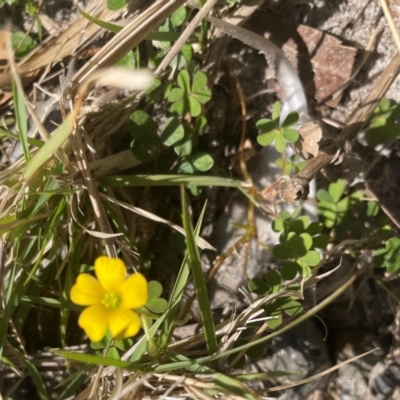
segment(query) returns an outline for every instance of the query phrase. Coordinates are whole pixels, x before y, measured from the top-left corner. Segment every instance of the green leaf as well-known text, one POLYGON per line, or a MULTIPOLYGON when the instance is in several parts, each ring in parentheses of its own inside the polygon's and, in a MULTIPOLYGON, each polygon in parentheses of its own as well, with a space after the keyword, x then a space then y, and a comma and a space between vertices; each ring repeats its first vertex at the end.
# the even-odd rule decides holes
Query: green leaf
POLYGON ((335 202, 334 199, 329 192, 323 189, 319 189, 317 192, 317 199, 320 201, 324 201, 329 203, 333 203, 335 202))
POLYGON ((273 247, 273 255, 278 259, 283 259, 281 260, 287 259, 291 257, 291 251, 289 247, 285 244, 278 244, 273 247))
POLYGON ((313 244, 313 240, 309 234, 307 233, 302 233, 301 235, 300 233, 300 237, 303 241, 303 244, 307 251, 310 250, 313 244))
POLYGON ((289 230, 299 234, 305 231, 307 228, 309 224, 309 218, 306 216, 302 216, 294 220, 289 223, 289 230))
POLYGON ((267 146, 271 144, 275 139, 277 135, 277 131, 273 130, 273 131, 266 133, 259 134, 257 137, 257 142, 262 146, 267 146))
POLYGON ((178 27, 182 25, 186 18, 187 12, 186 8, 187 7, 183 6, 179 8, 174 12, 173 12, 170 18, 171 18, 171 21, 174 26, 174 27, 178 27))
POLYGON ((27 55, 36 47, 36 43, 35 42, 31 36, 27 35, 23 32, 16 32, 11 35, 11 42, 12 48, 15 53, 16 58, 21 59, 25 57, 27 55))
POLYGON ((191 61, 193 57, 193 49, 192 45, 188 44, 184 44, 181 49, 181 52, 186 61, 191 61))
POLYGON ((183 99, 176 101, 171 107, 171 112, 176 112, 178 115, 183 116, 185 113, 187 108, 186 105, 186 101, 183 99))
POLYGON ((110 31, 110 32, 117 33, 123 29, 123 27, 121 26, 106 22, 101 20, 94 17, 82 10, 83 9, 78 8, 79 12, 87 19, 92 22, 110 31))
POLYGON ((307 265, 313 267, 311 266, 316 266, 320 261, 320 256, 318 252, 314 250, 311 250, 307 252, 307 254, 300 258, 299 261, 301 261, 305 263, 307 265))
POLYGON ((283 279, 287 280, 291 280, 295 278, 297 274, 297 273, 301 271, 301 268, 299 264, 295 262, 292 261, 288 261, 283 267, 281 272, 283 279))
POLYGON ((122 67, 131 68, 129 69, 134 69, 136 64, 135 56, 133 52, 134 51, 129 51, 126 55, 121 58, 117 63, 117 66, 122 67))
POLYGON ((204 116, 200 116, 196 119, 195 124, 195 130, 199 135, 203 134, 208 124, 207 118, 204 116))
POLYGON ((183 159, 179 165, 178 168, 178 172, 186 174, 193 174, 194 172, 194 168, 192 164, 189 160, 185 159, 183 159))
POLYGON ((328 237, 325 235, 321 235, 313 237, 313 247, 317 248, 324 249, 327 247, 328 243, 328 237))
POLYGON ((275 142, 275 147, 278 152, 283 153, 285 149, 285 141, 282 135, 280 133, 276 135, 275 142))
POLYGON ((191 96, 188 98, 189 102, 189 111, 191 116, 193 117, 197 117, 201 114, 202 110, 201 106, 198 100, 191 96))
POLYGON ((256 122, 256 127, 257 129, 262 131, 263 132, 269 132, 277 129, 278 128, 277 124, 273 121, 269 119, 261 119, 256 122))
POLYGON ((161 136, 161 141, 167 146, 174 146, 175 144, 183 139, 185 135, 185 131, 183 126, 177 118, 171 116, 167 121, 162 131, 161 136))
POLYGON ((126 3, 126 0, 107 0, 107 6, 109 10, 114 11, 118 10, 124 7, 126 3))
POLYGON ((292 232, 290 232, 288 236, 288 238, 287 245, 290 251, 290 257, 294 258, 298 258, 303 256, 308 253, 307 252, 306 244, 303 239, 303 238, 292 232))
POLYGON ((290 220, 292 217, 292 216, 288 211, 284 210, 279 213, 279 218, 283 220, 284 221, 290 220))
POLYGON ((106 355, 106 357, 117 360, 121 359, 118 351, 115 347, 110 347, 107 352, 106 355))
POLYGON ((198 171, 205 172, 212 168, 214 161, 210 154, 204 153, 198 153, 191 158, 193 165, 198 171))
POLYGON ((259 358, 263 356, 265 351, 265 345, 264 343, 260 343, 260 344, 253 346, 248 349, 245 354, 249 357, 252 358, 259 358))
POLYGON ((281 276, 279 272, 275 270, 271 270, 266 274, 265 279, 268 289, 268 293, 278 293, 281 287, 281 276))
POLYGON ((148 301, 152 301, 154 299, 159 298, 162 293, 163 288, 161 284, 157 281, 149 281, 148 284, 148 301))
POLYGON ((185 93, 189 93, 190 91, 190 78, 189 74, 187 70, 183 70, 181 71, 180 71, 177 78, 177 82, 179 86, 185 93))
POLYGON ((302 311, 303 313, 303 306, 298 301, 294 300, 289 300, 282 305, 282 308, 286 314, 290 316, 294 316, 300 314, 302 311))
POLYGON ((144 111, 138 110, 131 114, 130 119, 131 123, 130 128, 130 132, 133 139, 131 147, 132 151, 137 158, 145 162, 152 161, 156 155, 160 145, 160 140, 157 134, 157 126, 148 114, 144 111))
POLYGON ((283 138, 290 143, 294 143, 295 142, 299 139, 299 135, 298 132, 292 129, 287 128, 283 128, 282 131, 283 138))
POLYGON ((168 302, 165 299, 161 298, 154 298, 146 304, 146 308, 147 308, 152 312, 157 314, 161 314, 162 313, 166 310, 168 306, 168 302))
POLYGON ((368 201, 367 204, 367 216, 370 217, 375 217, 379 213, 380 207, 378 202, 374 201, 368 201))
POLYGON ((204 73, 200 71, 197 71, 194 76, 193 79, 192 88, 192 92, 195 93, 199 92, 206 87, 208 80, 207 75, 204 73))
POLYGON ((329 193, 332 197, 334 202, 337 203, 341 198, 343 194, 344 190, 346 186, 346 182, 344 180, 340 179, 336 182, 334 182, 329 185, 329 193))
POLYGON ((211 91, 207 89, 202 89, 197 92, 193 92, 192 95, 197 101, 203 104, 207 103, 211 98, 211 91))
POLYGON ((319 222, 312 222, 306 229, 307 233, 308 233, 312 236, 319 234, 323 229, 323 225, 319 222))
POLYGON ((289 113, 282 125, 283 128, 288 128, 296 124, 299 120, 299 115, 297 112, 293 111, 294 112, 289 113))
POLYGON ((275 102, 273 106, 272 115, 272 120, 275 121, 279 121, 281 112, 281 104, 279 102, 275 102))
POLYGON ((268 286, 264 280, 258 278, 254 278, 248 282, 248 288, 250 291, 259 295, 266 295, 268 292, 268 286))
POLYGON ((184 96, 185 93, 183 89, 179 88, 173 88, 168 94, 168 101, 171 102, 175 102, 181 100, 184 96))
POLYGON ((272 221, 272 228, 274 232, 281 232, 283 231, 285 226, 283 221, 279 219, 272 221))
POLYGON ((189 128, 184 127, 184 131, 185 129, 185 134, 184 138, 175 145, 174 144, 174 149, 175 153, 181 157, 189 156, 191 154, 193 145, 193 139, 192 135, 189 131, 189 128))
POLYGON ((280 310, 276 310, 268 316, 273 317, 273 318, 267 320, 266 322, 269 328, 271 329, 275 329, 279 327, 282 323, 283 321, 282 314, 280 310))

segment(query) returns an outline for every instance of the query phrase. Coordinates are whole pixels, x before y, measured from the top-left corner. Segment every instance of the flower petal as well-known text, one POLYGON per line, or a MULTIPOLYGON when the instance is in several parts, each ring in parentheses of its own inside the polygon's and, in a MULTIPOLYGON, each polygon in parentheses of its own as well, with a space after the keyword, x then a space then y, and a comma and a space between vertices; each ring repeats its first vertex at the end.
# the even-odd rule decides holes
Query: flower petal
POLYGON ((147 280, 142 274, 138 273, 134 273, 125 281, 120 289, 120 291, 122 298, 122 306, 127 308, 134 309, 144 306, 148 300, 148 291, 147 280))
POLYGON ((105 290, 108 292, 113 293, 119 292, 120 289, 125 280, 126 276, 126 269, 125 265, 121 259, 115 258, 110 258, 105 256, 101 256, 96 259, 94 264, 96 276, 105 290))
POLYGON ((103 339, 105 335, 107 327, 108 317, 108 312, 106 308, 102 305, 95 305, 87 308, 81 313, 78 320, 78 324, 85 332, 91 341, 97 342, 103 339))
POLYGON ((70 297, 72 302, 76 304, 86 306, 98 304, 102 302, 105 293, 103 288, 97 279, 90 275, 85 273, 81 273, 83 274, 78 275, 76 282, 72 287, 70 293, 70 297))
POLYGON ((118 339, 122 339, 134 336, 138 333, 141 327, 141 321, 139 315, 134 312, 133 311, 134 316, 135 316, 131 323, 121 332, 115 337, 118 339))
POLYGON ((125 329, 136 320, 136 314, 131 310, 127 308, 123 307, 119 307, 119 308, 109 312, 108 319, 108 325, 112 336, 115 337, 117 336, 125 329))

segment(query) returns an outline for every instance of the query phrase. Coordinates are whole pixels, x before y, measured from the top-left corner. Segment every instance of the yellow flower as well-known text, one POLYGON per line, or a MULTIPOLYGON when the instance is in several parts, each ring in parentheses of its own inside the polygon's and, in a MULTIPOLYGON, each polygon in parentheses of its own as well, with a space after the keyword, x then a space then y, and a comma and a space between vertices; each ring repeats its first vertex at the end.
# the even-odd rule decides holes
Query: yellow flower
POLYGON ((141 273, 135 273, 126 278, 126 267, 122 260, 100 256, 95 261, 94 267, 97 278, 85 273, 80 274, 77 278, 75 285, 71 288, 70 297, 73 302, 79 305, 88 306, 80 315, 78 321, 79 326, 85 331, 89 339, 96 342, 102 340, 108 328, 112 336, 120 339, 136 335, 141 327, 140 316, 133 310, 144 306, 148 300, 148 294, 147 281, 141 273))

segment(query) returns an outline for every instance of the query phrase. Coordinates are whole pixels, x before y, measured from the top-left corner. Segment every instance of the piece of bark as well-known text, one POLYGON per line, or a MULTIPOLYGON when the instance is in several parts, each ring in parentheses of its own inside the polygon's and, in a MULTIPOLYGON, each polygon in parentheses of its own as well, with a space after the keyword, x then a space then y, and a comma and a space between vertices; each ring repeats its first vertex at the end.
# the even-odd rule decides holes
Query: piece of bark
POLYGON ((353 70, 357 49, 342 44, 341 40, 327 33, 305 25, 298 25, 284 21, 264 12, 260 11, 251 18, 247 27, 252 30, 268 38, 281 48, 291 63, 297 70, 306 92, 310 96, 315 98, 318 103, 324 103, 335 108, 341 100, 341 95, 332 97, 350 78, 353 70))

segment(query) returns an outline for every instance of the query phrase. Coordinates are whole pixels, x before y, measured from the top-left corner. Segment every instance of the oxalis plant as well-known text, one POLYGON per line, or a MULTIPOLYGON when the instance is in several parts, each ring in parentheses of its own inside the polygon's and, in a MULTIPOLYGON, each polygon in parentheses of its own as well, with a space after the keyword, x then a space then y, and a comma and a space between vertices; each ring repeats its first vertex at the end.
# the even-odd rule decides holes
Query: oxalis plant
MULTIPOLYGON (((5 192, 1 208, 2 252, 7 255, 2 263, 1 307, 0 350, 2 367, 19 380, 27 370, 40 399, 52 399, 55 390, 60 399, 84 396, 115 398, 120 395, 144 397, 183 396, 187 394, 201 398, 229 397, 255 399, 268 395, 268 391, 255 389, 254 383, 289 375, 292 371, 247 372, 238 368, 263 355, 268 341, 317 313, 350 286, 351 280, 330 295, 319 305, 309 310, 303 304, 303 289, 316 277, 331 256, 345 252, 370 273, 375 265, 390 273, 398 272, 400 243, 389 220, 382 212, 377 202, 367 198, 363 190, 351 188, 343 179, 328 184, 317 192, 315 221, 303 214, 301 205, 293 211, 269 209, 272 229, 279 234, 279 241, 268 247, 277 267, 248 282, 249 306, 220 320, 210 304, 210 296, 201 261, 202 251, 213 247, 200 236, 207 204, 201 204, 203 187, 226 187, 244 192, 258 206, 254 189, 239 179, 226 178, 224 173, 209 175, 215 161, 202 145, 207 139, 207 109, 212 98, 211 83, 193 49, 198 47, 206 30, 203 26, 200 33, 194 33, 171 64, 165 76, 135 90, 146 90, 137 109, 130 110, 127 125, 115 137, 116 147, 91 131, 76 131, 82 121, 77 119, 87 92, 78 92, 79 103, 60 125, 43 140, 29 138, 27 129, 28 109, 24 90, 14 69, 14 116, 5 120, 0 135, 22 142, 24 159, 2 171, 0 180, 5 192), (63 379, 55 388, 46 382, 46 376, 36 357, 49 349, 51 359, 59 363, 63 379), (107 166, 112 154, 124 162, 127 151, 134 161, 127 170, 117 164, 125 174, 117 174, 107 166), (194 317, 189 311, 192 298, 196 300, 199 312, 194 317), (87 152, 89 161, 74 158, 87 152), (155 203, 148 204, 149 193, 154 193, 155 203), (77 164, 89 166, 82 170, 75 169, 77 164), (73 146, 63 145, 69 137, 73 146), (87 138, 87 143, 73 142, 87 138), (96 175, 102 167, 106 173, 96 175), (196 323, 195 333, 189 330, 196 323)), ((294 174, 303 167, 298 155, 288 157, 285 150, 300 138, 295 128, 299 116, 293 112, 280 124, 281 104, 275 103, 271 117, 255 123, 260 132, 257 141, 261 146, 273 146, 281 155, 276 164, 284 174, 294 174)), ((147 40, 146 51, 139 47, 128 53, 118 65, 136 70, 145 57, 155 69, 191 15, 185 6, 170 16, 147 40)), ((381 103, 370 123, 370 128, 383 134, 379 143, 395 138, 397 106, 387 101, 381 103), (384 134, 387 121, 391 134, 384 134)), ((109 1, 110 9, 122 8, 127 1, 109 1)), ((109 25, 116 35, 122 28, 109 25)), ((235 246, 246 245, 250 236, 235 246)))

